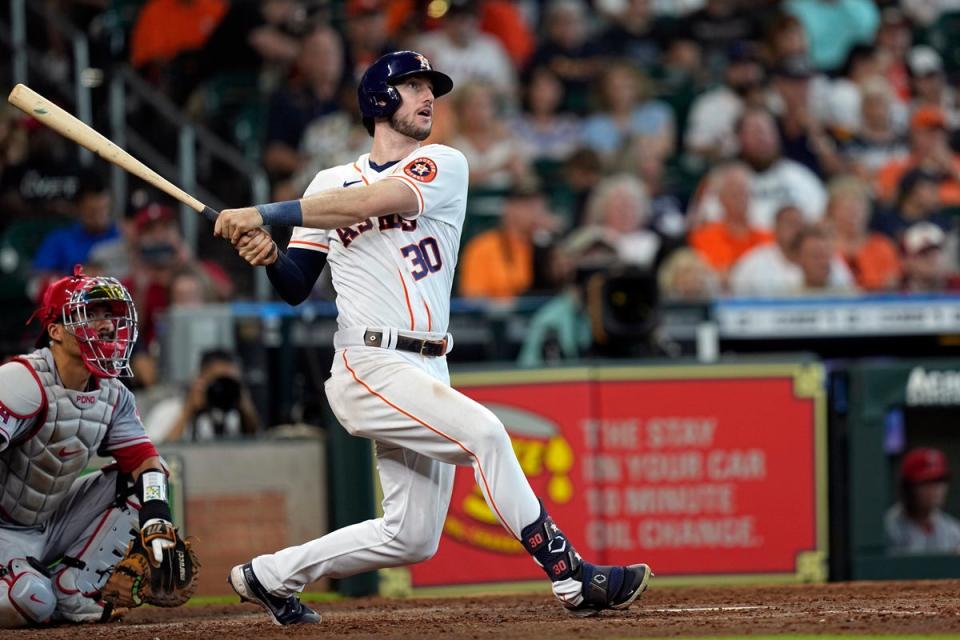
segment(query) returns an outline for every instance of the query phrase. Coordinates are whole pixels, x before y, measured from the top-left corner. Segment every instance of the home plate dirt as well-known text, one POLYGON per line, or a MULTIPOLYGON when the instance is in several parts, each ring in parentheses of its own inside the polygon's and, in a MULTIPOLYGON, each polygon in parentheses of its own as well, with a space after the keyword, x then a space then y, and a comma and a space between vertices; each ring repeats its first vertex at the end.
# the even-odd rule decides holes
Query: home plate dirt
POLYGON ((321 625, 282 628, 274 625, 260 609, 252 605, 191 606, 170 610, 143 607, 128 614, 123 621, 110 624, 3 631, 3 640, 101 640, 255 639, 260 640, 311 638, 391 639, 476 638, 607 638, 797 634, 849 634, 872 635, 960 633, 960 581, 929 581, 921 582, 845 583, 822 585, 696 588, 656 588, 656 584, 632 609, 624 612, 606 612, 595 618, 581 619, 569 616, 547 595, 530 595, 386 600, 381 598, 348 600, 314 604, 325 616, 321 625))

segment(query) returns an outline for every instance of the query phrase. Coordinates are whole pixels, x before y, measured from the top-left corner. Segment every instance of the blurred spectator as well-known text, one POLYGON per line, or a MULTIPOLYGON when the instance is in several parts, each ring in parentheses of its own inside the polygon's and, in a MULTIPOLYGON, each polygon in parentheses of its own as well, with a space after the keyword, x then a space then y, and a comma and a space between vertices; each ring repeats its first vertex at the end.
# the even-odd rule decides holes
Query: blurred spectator
POLYGON ((656 138, 650 139, 645 136, 639 136, 633 140, 626 152, 622 163, 624 170, 638 177, 645 186, 651 202, 651 220, 650 227, 666 239, 680 239, 686 236, 686 222, 681 194, 670 181, 666 175, 667 157, 656 138))
POLYGON ((679 30, 682 38, 698 42, 703 49, 705 63, 711 71, 717 71, 722 68, 725 52, 736 41, 756 40, 759 34, 758 26, 754 20, 755 12, 750 11, 737 0, 706 0, 705 6, 681 20, 679 30))
POLYGON ((255 436, 260 430, 260 419, 253 404, 249 391, 243 381, 240 369, 235 356, 228 351, 212 350, 202 354, 198 375, 191 384, 185 397, 174 397, 158 402, 145 417, 144 424, 153 441, 173 442, 183 440, 193 442, 255 436))
POLYGON ((490 83, 500 94, 513 95, 515 84, 515 72, 511 61, 500 42, 495 38, 480 31, 478 27, 478 13, 477 0, 452 0, 439 28, 420 37, 414 47, 428 57, 435 68, 441 69, 453 79, 455 87, 474 82, 490 83))
POLYGON ((885 515, 884 522, 889 554, 929 554, 960 553, 960 521, 942 511, 946 501, 950 475, 946 458, 942 451, 930 448, 915 448, 906 453, 900 466, 900 501, 891 507, 885 515))
POLYGON ((819 226, 809 225, 801 230, 795 241, 795 258, 803 277, 801 290, 794 293, 838 293, 855 291, 854 279, 845 265, 838 271, 835 251, 829 235, 819 226))
MULTIPOLYGON (((771 297, 796 295, 804 289, 804 272, 798 264, 798 242, 806 227, 803 214, 796 206, 788 205, 778 211, 775 218, 774 241, 759 246, 744 254, 736 263, 730 273, 730 291, 738 296, 767 296, 771 297)), ((835 290, 849 289, 854 279, 842 259, 835 254, 830 261, 827 288, 835 290)))
POLYGON ((133 67, 146 75, 152 75, 147 66, 161 66, 169 63, 180 54, 187 51, 196 51, 201 48, 227 12, 229 2, 225 0, 148 0, 140 10, 130 36, 130 61, 133 67))
POLYGON ((346 20, 344 26, 350 74, 355 83, 359 81, 365 71, 376 59, 385 54, 402 48, 392 42, 387 26, 386 0, 347 0, 346 5, 346 20))
POLYGON ((599 227, 577 229, 565 240, 555 255, 558 262, 557 268, 565 285, 564 289, 536 312, 527 328, 518 361, 519 365, 525 367, 541 366, 579 358, 589 353, 592 342, 591 321, 586 309, 587 288, 591 282, 598 282, 617 261, 617 252, 610 234, 599 227))
POLYGON ((555 229, 556 222, 547 209, 545 196, 536 181, 525 180, 516 184, 505 199, 499 228, 482 233, 469 241, 464 249, 460 274, 460 291, 462 296, 470 298, 512 298, 527 292, 534 283, 535 269, 535 242, 538 235, 548 234, 555 229))
POLYGON ((680 248, 670 254, 659 268, 657 276, 661 299, 667 302, 708 302, 720 293, 720 284, 716 274, 697 251, 686 248, 680 248))
POLYGON ((909 148, 905 134, 897 125, 894 109, 901 106, 896 101, 888 82, 884 78, 876 77, 865 82, 861 89, 861 115, 858 128, 853 136, 841 142, 840 148, 845 161, 855 173, 872 185, 878 172, 886 164, 906 158, 909 154, 909 148))
POLYGON ((651 90, 649 80, 640 77, 632 65, 624 62, 616 62, 607 66, 600 83, 600 101, 601 111, 590 116, 585 120, 583 134, 585 143, 606 158, 610 158, 616 153, 624 149, 632 137, 643 135, 649 140, 656 140, 658 151, 667 155, 672 154, 675 140, 675 127, 673 114, 669 106, 660 101, 650 99, 651 90))
POLYGON ((511 0, 482 0, 480 15, 480 26, 481 30, 496 37, 501 44, 516 68, 524 68, 536 48, 536 36, 532 31, 527 23, 523 8, 511 0))
POLYGON ((836 248, 853 274, 860 289, 870 291, 895 289, 901 277, 901 267, 897 247, 887 236, 868 230, 870 211, 869 194, 864 184, 854 177, 840 177, 831 182, 828 188, 829 197, 827 207, 826 218, 831 227, 836 248))
POLYGON ((796 56, 783 59, 775 72, 774 90, 781 107, 778 122, 784 157, 802 164, 820 177, 842 172, 842 159, 833 140, 826 132, 816 113, 811 106, 810 85, 814 72, 805 56, 796 56))
POLYGON ((94 172, 84 172, 74 194, 77 222, 72 225, 52 231, 45 237, 34 258, 33 267, 39 280, 43 280, 71 273, 74 265, 86 263, 91 250, 98 244, 113 240, 119 237, 119 229, 111 214, 111 194, 103 178, 94 172))
POLYGON ((716 88, 699 95, 692 104, 686 130, 684 144, 689 153, 710 161, 733 156, 738 148, 735 133, 736 124, 746 106, 760 106, 765 102, 763 69, 759 63, 752 45, 741 42, 732 45, 727 54, 727 65, 724 75, 724 83, 716 88))
POLYGON ((856 45, 849 53, 840 75, 831 83, 828 99, 828 124, 839 137, 849 137, 860 130, 862 122, 862 90, 867 83, 881 77, 877 53, 875 47, 868 45, 856 45))
POLYGON ((315 120, 338 110, 340 97, 339 92, 343 85, 344 75, 343 44, 338 33, 329 27, 322 26, 315 29, 302 40, 295 71, 286 85, 278 89, 270 98, 266 142, 263 161, 264 167, 274 176, 287 177, 302 168, 306 160, 298 147, 308 126, 315 120))
POLYGON ((556 187, 563 187, 569 201, 567 209, 570 213, 567 218, 572 220, 572 228, 583 226, 587 208, 587 204, 594 190, 604 177, 603 164, 598 154, 591 149, 581 148, 574 152, 564 164, 562 175, 562 180, 559 185, 554 185, 554 194, 560 190, 556 187))
POLYGON ((588 38, 588 19, 587 8, 582 0, 555 0, 546 6, 544 14, 543 40, 531 58, 530 64, 534 66, 547 66, 557 75, 564 86, 566 103, 565 108, 583 114, 589 106, 586 100, 591 84, 603 68, 600 45, 588 38))
POLYGON ((910 23, 897 6, 885 7, 882 13, 882 20, 876 38, 876 44, 881 72, 887 79, 899 102, 906 103, 910 97, 910 90, 909 74, 906 62, 908 52, 912 44, 913 36, 910 23))
POLYGON ((189 266, 174 273, 171 279, 169 290, 170 307, 193 307, 216 302, 217 298, 214 287, 208 276, 202 270, 189 266))
POLYGON ((469 181, 472 188, 502 189, 509 188, 512 183, 530 174, 529 159, 526 154, 526 148, 520 140, 512 136, 504 122, 493 87, 484 83, 472 83, 460 87, 453 99, 459 125, 459 133, 450 144, 463 153, 469 164, 469 181))
POLYGON ((819 69, 829 71, 837 70, 843 63, 850 49, 856 44, 872 42, 879 24, 879 11, 873 0, 787 0, 784 8, 803 23, 809 44, 809 52, 815 66, 819 69))
MULTIPOLYGON (((140 337, 137 347, 149 351, 156 337, 157 321, 161 313, 169 307, 173 277, 180 271, 191 266, 194 262, 180 232, 173 209, 165 205, 152 203, 135 212, 131 226, 131 275, 124 283, 137 305, 140 322, 140 337)), ((232 282, 226 272, 215 262, 206 261, 199 263, 216 287, 219 299, 226 299, 232 292, 232 282)))
POLYGON ((940 196, 943 206, 960 206, 960 160, 949 146, 945 117, 941 109, 929 105, 917 108, 911 117, 910 152, 908 157, 891 161, 881 168, 877 175, 875 190, 877 197, 888 204, 894 200, 901 180, 910 169, 917 168, 936 178, 940 186, 940 196))
POLYGON ((948 129, 954 129, 960 126, 960 111, 958 111, 958 100, 956 91, 947 83, 940 54, 930 46, 920 45, 912 48, 907 57, 908 68, 911 81, 911 107, 914 112, 925 107, 938 108, 942 111, 948 129))
POLYGON ((960 290, 960 277, 952 268, 946 254, 947 237, 941 228, 929 222, 918 222, 907 229, 904 233, 902 242, 904 257, 904 277, 901 288, 907 292, 939 292, 960 290))
POLYGON ((818 177, 806 167, 796 161, 783 157, 779 135, 773 117, 766 110, 753 108, 745 112, 738 123, 737 132, 740 149, 740 157, 754 172, 751 180, 750 225, 759 230, 770 230, 773 225, 773 218, 777 210, 788 204, 794 204, 803 210, 809 222, 822 219, 826 198, 824 187, 818 177))
MULTIPOLYGON (((237 0, 230 2, 227 12, 207 40, 197 57, 196 81, 201 81, 214 76, 233 73, 257 74, 266 63, 284 66, 293 63, 300 51, 298 37, 306 27, 307 11, 300 0, 237 0)), ((187 85, 181 89, 184 95, 188 95, 192 87, 187 85)))
POLYGON ((619 174, 603 178, 592 192, 586 206, 585 226, 600 228, 613 235, 619 260, 622 264, 643 268, 653 268, 662 257, 663 244, 659 235, 648 228, 651 214, 649 196, 644 186, 636 177, 626 174, 619 174))
POLYGON ((899 3, 902 7, 903 12, 919 27, 924 28, 931 26, 944 13, 960 11, 960 0, 899 0, 899 3))
POLYGON ((915 169, 906 173, 901 180, 896 205, 892 208, 879 211, 871 222, 872 228, 897 241, 902 240, 902 233, 909 226, 917 222, 926 221, 939 225, 943 230, 950 230, 954 225, 952 217, 942 209, 938 176, 921 169, 915 169))
POLYGON ((597 40, 606 57, 627 60, 637 68, 648 69, 659 64, 664 41, 656 28, 657 24, 652 11, 651 0, 626 0, 621 11, 611 18, 611 25, 602 32, 597 40))
POLYGON ((718 274, 725 277, 728 271, 741 256, 753 248, 770 241, 772 237, 770 233, 752 226, 748 217, 751 205, 750 171, 740 163, 730 163, 714 169, 707 178, 709 191, 717 200, 722 213, 719 220, 701 225, 690 232, 689 243, 718 274))
POLYGON ((809 56, 809 45, 803 24, 795 16, 779 12, 765 29, 764 45, 767 57, 767 63, 770 68, 777 68, 783 59, 794 56, 809 56))
POLYGON ((568 157, 582 144, 582 127, 580 121, 572 115, 558 113, 563 100, 563 87, 555 73, 546 67, 535 67, 527 75, 523 84, 523 112, 514 117, 511 123, 512 134, 525 146, 525 155, 535 160, 563 161, 568 157))

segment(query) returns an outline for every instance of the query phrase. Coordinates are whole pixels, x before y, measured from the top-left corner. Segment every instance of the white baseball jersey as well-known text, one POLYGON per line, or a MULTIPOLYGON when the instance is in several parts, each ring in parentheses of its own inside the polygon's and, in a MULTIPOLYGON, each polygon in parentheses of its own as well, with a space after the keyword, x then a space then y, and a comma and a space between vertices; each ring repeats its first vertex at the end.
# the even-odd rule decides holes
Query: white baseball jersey
POLYGON ((305 191, 305 197, 324 191, 367 184, 386 179, 399 180, 415 193, 419 207, 416 213, 404 216, 390 214, 338 229, 326 230, 298 227, 294 228, 288 248, 310 249, 327 253, 337 297, 338 324, 341 329, 360 327, 381 327, 412 331, 446 333, 449 319, 449 302, 465 213, 468 184, 468 165, 461 152, 443 145, 429 145, 418 148, 398 162, 383 166, 372 165, 366 153, 355 162, 319 172, 305 191))

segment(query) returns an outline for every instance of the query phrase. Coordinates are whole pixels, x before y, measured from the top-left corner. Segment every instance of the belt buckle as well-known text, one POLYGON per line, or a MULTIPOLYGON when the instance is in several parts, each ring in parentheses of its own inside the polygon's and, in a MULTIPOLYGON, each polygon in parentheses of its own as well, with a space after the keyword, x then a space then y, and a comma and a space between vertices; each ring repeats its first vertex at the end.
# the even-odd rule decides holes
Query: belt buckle
POLYGON ((446 338, 442 341, 438 340, 423 340, 420 345, 419 356, 430 355, 423 352, 429 346, 436 346, 440 347, 442 356, 445 350, 446 338))

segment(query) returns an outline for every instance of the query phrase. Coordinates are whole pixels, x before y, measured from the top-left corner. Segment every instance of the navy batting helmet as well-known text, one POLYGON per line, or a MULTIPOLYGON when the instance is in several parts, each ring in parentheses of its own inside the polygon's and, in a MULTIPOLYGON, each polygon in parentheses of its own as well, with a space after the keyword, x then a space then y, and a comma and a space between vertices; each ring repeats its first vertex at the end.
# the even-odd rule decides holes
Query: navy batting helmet
POLYGON ((434 96, 439 97, 450 92, 454 85, 449 76, 433 69, 427 58, 422 54, 412 51, 397 51, 385 55, 376 60, 365 72, 358 86, 358 99, 360 111, 365 124, 372 135, 374 118, 389 118, 401 104, 400 94, 394 86, 406 78, 413 76, 426 76, 432 83, 434 96))

